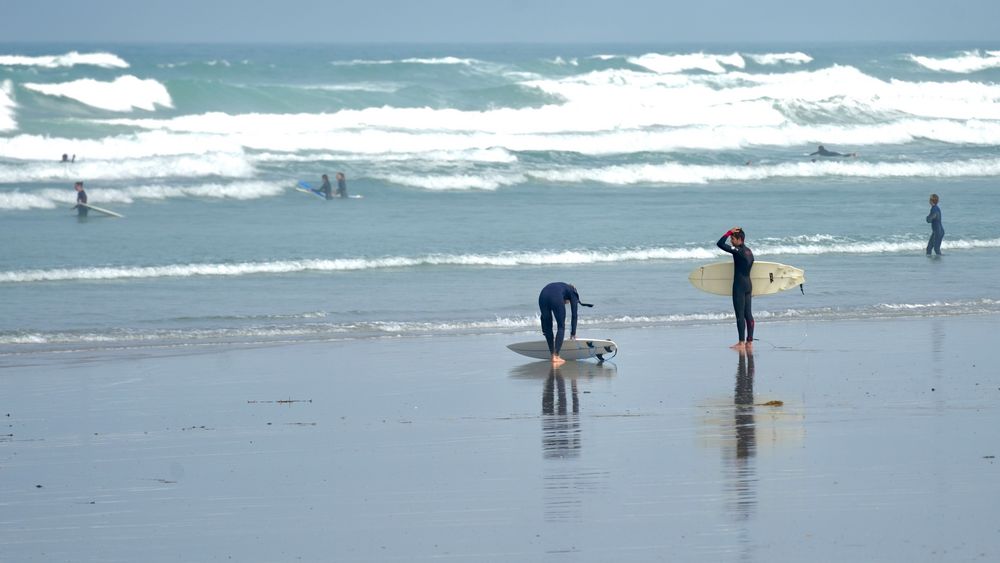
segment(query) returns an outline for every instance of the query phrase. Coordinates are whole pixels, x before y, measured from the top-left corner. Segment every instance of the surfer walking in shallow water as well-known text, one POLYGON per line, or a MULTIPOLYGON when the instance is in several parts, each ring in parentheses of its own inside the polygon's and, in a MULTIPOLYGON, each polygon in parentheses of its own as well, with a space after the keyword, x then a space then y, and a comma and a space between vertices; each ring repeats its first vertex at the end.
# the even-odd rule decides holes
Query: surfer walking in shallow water
POLYGON ((573 285, 562 282, 554 282, 545 286, 541 291, 538 298, 538 304, 540 311, 541 328, 549 348, 553 365, 560 365, 566 362, 559 355, 565 336, 566 304, 571 305, 571 321, 570 338, 575 340, 578 318, 578 307, 581 303, 577 289, 573 285), (553 335, 553 316, 557 326, 557 331, 553 335))
POLYGON ((941 249, 941 244, 945 234, 941 217, 941 211, 938 205, 940 197, 936 194, 931 194, 929 200, 931 207, 930 212, 926 218, 926 222, 931 224, 932 228, 932 233, 926 249, 926 255, 931 256, 932 251, 939 256, 942 254, 941 249))
POLYGON ((745 233, 741 227, 733 227, 722 236, 717 242, 718 247, 733 256, 734 267, 732 297, 738 332, 739 340, 732 348, 739 349, 752 349, 755 322, 752 315, 752 283, 750 277, 750 273, 754 260, 753 252, 745 245, 745 233), (726 238, 730 239, 731 245, 726 243, 726 238))
POLYGON ((78 217, 86 217, 88 214, 88 206, 87 208, 88 199, 82 180, 75 183, 74 188, 77 193, 77 203, 74 207, 77 211, 78 217))

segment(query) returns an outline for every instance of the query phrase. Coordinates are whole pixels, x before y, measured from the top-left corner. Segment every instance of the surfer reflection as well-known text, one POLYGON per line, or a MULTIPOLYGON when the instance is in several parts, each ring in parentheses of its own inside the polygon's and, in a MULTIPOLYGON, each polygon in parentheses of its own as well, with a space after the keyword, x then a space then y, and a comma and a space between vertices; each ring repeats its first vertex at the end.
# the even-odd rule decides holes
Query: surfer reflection
POLYGON ((543 449, 545 458, 561 458, 577 456, 581 447, 579 415, 579 395, 576 378, 570 378, 570 386, 571 408, 567 401, 566 381, 558 367, 552 366, 543 388, 542 401, 543 449))
POLYGON ((542 480, 544 495, 544 520, 549 521, 582 521, 582 511, 587 492, 604 488, 609 475, 605 468, 582 464, 582 421, 580 417, 582 391, 577 387, 615 376, 618 370, 614 364, 570 361, 561 366, 553 366, 546 362, 534 362, 518 366, 511 371, 511 378, 542 382, 542 412, 541 416, 543 465, 542 480))
POLYGON ((733 423, 735 438, 735 445, 732 458, 727 460, 727 468, 732 469, 732 480, 728 487, 734 496, 734 503, 731 511, 738 520, 745 520, 749 519, 756 504, 756 495, 755 491, 756 475, 753 460, 757 450, 754 410, 754 356, 752 351, 740 350, 737 368, 734 395, 734 418, 733 423))

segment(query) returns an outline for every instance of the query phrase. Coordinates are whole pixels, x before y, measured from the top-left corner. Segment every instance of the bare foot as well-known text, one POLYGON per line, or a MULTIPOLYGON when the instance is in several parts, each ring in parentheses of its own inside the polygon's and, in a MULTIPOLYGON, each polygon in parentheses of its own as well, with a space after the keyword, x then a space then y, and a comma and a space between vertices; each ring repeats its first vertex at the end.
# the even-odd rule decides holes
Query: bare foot
POLYGON ((748 350, 752 350, 753 348, 753 341, 749 341, 748 339, 745 344, 745 349, 748 350))
POLYGON ((555 354, 553 354, 551 362, 552 362, 552 365, 557 366, 564 364, 566 360, 562 359, 562 358, 555 354))
POLYGON ((746 344, 742 341, 741 341, 729 347, 732 349, 738 350, 742 350, 746 349, 746 344))

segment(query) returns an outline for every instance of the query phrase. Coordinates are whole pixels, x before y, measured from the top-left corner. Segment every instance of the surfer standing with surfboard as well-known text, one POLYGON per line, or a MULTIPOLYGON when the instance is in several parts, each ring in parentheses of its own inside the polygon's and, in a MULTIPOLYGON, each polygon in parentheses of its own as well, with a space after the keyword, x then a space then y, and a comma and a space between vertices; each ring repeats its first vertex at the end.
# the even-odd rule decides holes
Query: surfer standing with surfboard
POLYGON ((88 209, 87 205, 88 200, 87 195, 84 189, 82 180, 75 183, 74 188, 77 193, 77 204, 75 207, 79 217, 86 217, 88 214, 88 209))
POLYGON ((752 283, 750 277, 750 273, 754 260, 753 252, 745 244, 745 232, 739 227, 733 227, 720 238, 717 243, 718 247, 733 256, 734 266, 732 297, 739 337, 739 342, 731 347, 735 349, 746 349, 752 347, 754 328, 755 322, 752 315, 752 283), (731 246, 726 243, 726 237, 730 238, 731 246))

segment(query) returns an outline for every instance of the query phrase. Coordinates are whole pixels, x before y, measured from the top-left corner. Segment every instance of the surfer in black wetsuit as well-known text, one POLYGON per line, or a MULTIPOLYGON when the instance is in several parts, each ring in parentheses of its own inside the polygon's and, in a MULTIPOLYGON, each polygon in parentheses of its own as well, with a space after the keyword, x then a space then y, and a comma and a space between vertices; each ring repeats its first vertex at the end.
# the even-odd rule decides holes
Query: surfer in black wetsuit
POLYGON ((752 314, 752 283, 750 277, 750 273, 754 260, 753 252, 745 244, 745 232, 739 227, 734 227, 718 240, 717 247, 733 255, 734 264, 733 291, 732 297, 739 337, 739 342, 731 347, 739 349, 747 348, 752 346, 755 323, 752 314), (726 243, 727 236, 731 240, 732 246, 726 243))
POLYGON ((571 305, 571 323, 570 338, 575 340, 578 317, 578 304, 589 307, 593 305, 581 303, 578 292, 573 285, 561 282, 554 282, 545 286, 539 294, 538 301, 541 317, 541 327, 550 351, 553 365, 560 365, 566 361, 558 356, 564 340, 565 331, 566 303, 571 305), (556 319, 557 331, 553 336, 552 325, 553 315, 556 319))
POLYGON ((817 151, 809 154, 809 156, 813 156, 817 155, 825 157, 857 157, 857 152, 846 154, 828 150, 822 145, 819 145, 817 151))
POLYGON ((83 182, 81 181, 75 183, 74 189, 77 191, 77 205, 73 208, 77 210, 79 217, 87 217, 89 209, 86 205, 88 200, 87 195, 84 189, 83 182))
POLYGON ((322 184, 318 191, 328 200, 332 199, 332 187, 327 175, 323 173, 322 178, 322 184))
POLYGON ((932 233, 926 248, 926 255, 930 256, 932 251, 939 256, 942 254, 941 249, 941 244, 945 233, 943 228, 941 211, 938 205, 940 197, 936 194, 931 194, 929 200, 931 207, 930 212, 926 218, 926 222, 931 224, 932 228, 932 233))
POLYGON ((347 198, 348 196, 346 185, 346 180, 345 176, 343 172, 338 172, 336 175, 338 186, 336 191, 336 195, 341 198, 347 198))

